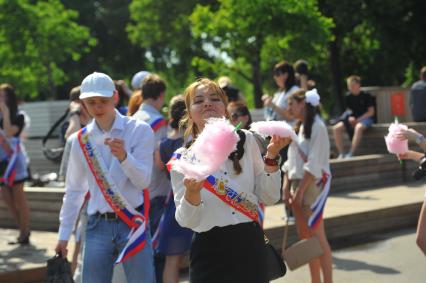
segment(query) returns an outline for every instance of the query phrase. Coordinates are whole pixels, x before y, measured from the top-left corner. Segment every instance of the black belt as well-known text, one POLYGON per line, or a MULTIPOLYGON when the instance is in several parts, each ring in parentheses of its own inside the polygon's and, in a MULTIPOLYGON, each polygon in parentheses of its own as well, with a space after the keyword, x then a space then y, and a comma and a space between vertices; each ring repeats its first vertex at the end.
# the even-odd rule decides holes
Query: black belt
MULTIPOLYGON (((95 215, 96 217, 111 221, 120 219, 118 215, 114 212, 108 212, 102 213, 96 212, 95 215)), ((143 204, 134 209, 139 212, 142 212, 143 210, 144 205, 143 204)))

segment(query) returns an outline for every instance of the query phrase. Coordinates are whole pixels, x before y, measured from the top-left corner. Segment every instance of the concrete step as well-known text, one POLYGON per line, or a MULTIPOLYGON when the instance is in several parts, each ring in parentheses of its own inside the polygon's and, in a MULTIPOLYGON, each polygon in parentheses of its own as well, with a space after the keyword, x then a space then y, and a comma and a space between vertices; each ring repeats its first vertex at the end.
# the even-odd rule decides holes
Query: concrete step
MULTIPOLYGON (((343 192, 329 196, 324 216, 327 235, 330 242, 345 240, 349 237, 362 237, 366 235, 372 235, 376 233, 416 226, 421 205, 424 199, 425 187, 421 184, 417 183, 406 186, 395 186, 365 191, 353 192, 343 192)), ((0 282, 43 282, 45 261, 54 255, 54 246, 57 240, 57 233, 33 231, 31 239, 32 246, 15 248, 4 243, 15 238, 18 232, 14 230, 0 229, 0 282), (24 281, 29 277, 31 281, 24 281)), ((271 242, 277 249, 281 249, 285 222, 284 217, 284 208, 282 204, 266 207, 264 229, 271 242)), ((294 224, 289 225, 289 243, 295 242, 297 238, 294 224)), ((68 251, 73 252, 72 245, 68 251)))
POLYGON ((334 159, 330 160, 330 163, 332 175, 332 194, 337 192, 361 190, 375 188, 385 186, 400 184, 404 182, 414 181, 410 174, 418 167, 417 163, 410 161, 406 161, 401 164, 394 155, 388 154, 369 154, 371 155, 356 156, 349 159, 334 159))

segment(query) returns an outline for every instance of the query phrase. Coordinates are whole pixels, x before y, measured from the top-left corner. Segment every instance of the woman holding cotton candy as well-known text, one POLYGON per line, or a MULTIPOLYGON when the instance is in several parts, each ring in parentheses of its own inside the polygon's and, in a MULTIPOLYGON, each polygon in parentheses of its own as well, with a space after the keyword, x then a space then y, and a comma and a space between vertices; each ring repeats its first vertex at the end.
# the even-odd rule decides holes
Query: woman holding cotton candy
POLYGON ((291 207, 295 215, 297 231, 301 239, 305 239, 313 236, 316 236, 320 243, 324 254, 318 259, 312 260, 309 264, 312 283, 316 283, 321 282, 320 270, 323 275, 323 282, 328 283, 332 282, 332 261, 331 250, 325 232, 322 217, 330 182, 329 150, 330 146, 327 128, 318 114, 318 109, 320 98, 316 89, 309 91, 300 90, 291 95, 288 100, 289 111, 298 121, 296 125, 296 130, 298 133, 299 143, 291 142, 288 153, 288 159, 283 166, 285 173, 283 187, 283 200, 287 206, 291 207), (322 183, 318 182, 322 179, 322 183))
MULTIPOLYGON (((407 140, 411 141, 416 142, 419 146, 424 152, 423 153, 415 151, 408 150, 404 153, 398 155, 398 159, 410 159, 419 162, 424 162, 426 147, 426 141, 424 136, 413 129, 403 129, 397 133, 396 137, 402 141, 406 142, 407 140)), ((419 217, 417 229, 416 242, 419 247, 426 256, 426 193, 425 195, 425 199, 423 203, 419 217)))
MULTIPOLYGON (((245 130, 238 133, 236 150, 230 154, 226 152, 223 164, 215 164, 218 156, 211 156, 212 160, 210 164, 200 163, 197 167, 200 175, 190 178, 191 172, 183 174, 177 171, 175 165, 172 166, 171 177, 176 207, 176 219, 179 224, 195 231, 190 252, 190 282, 268 282, 266 255, 263 232, 255 218, 257 212, 252 210, 259 200, 267 204, 272 204, 279 200, 280 174, 276 159, 281 148, 290 142, 289 139, 273 136, 268 146, 265 161, 263 161, 258 147, 252 134, 245 130), (249 217, 238 209, 239 205, 243 206, 251 213, 249 217), (207 167, 218 165, 216 172, 210 173, 207 167), (225 203, 231 198, 233 202, 225 203), (205 171, 209 175, 206 180, 205 171), (217 192, 216 196, 212 191, 217 192)), ((234 138, 227 128, 227 122, 233 130, 234 128, 228 121, 219 119, 216 127, 206 121, 212 118, 230 117, 226 109, 227 100, 226 95, 216 83, 208 79, 200 79, 193 83, 186 89, 184 96, 187 112, 181 123, 186 126, 185 138, 192 136, 192 144, 175 152, 188 161, 195 160, 201 156, 198 142, 203 138, 206 151, 212 152, 217 149, 225 151, 234 138), (208 137, 212 138, 215 142, 209 142, 208 137), (216 140, 218 134, 224 137, 216 140), (222 128, 217 132, 218 127, 222 128)))

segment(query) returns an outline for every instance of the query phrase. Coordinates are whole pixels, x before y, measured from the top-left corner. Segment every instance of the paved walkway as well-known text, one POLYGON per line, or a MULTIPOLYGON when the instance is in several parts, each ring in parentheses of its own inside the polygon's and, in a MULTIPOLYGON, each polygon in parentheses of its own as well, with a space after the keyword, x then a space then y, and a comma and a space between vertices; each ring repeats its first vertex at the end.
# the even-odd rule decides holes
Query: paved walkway
MULTIPOLYGON (((426 282, 426 258, 417 246, 415 242, 415 229, 410 229, 380 236, 377 242, 373 242, 339 250, 333 252, 333 272, 334 282, 357 283, 361 282, 376 283, 421 283, 426 282)), ((292 272, 291 271, 284 277, 271 282, 275 283, 297 283, 310 282, 309 271, 307 265, 292 272)))

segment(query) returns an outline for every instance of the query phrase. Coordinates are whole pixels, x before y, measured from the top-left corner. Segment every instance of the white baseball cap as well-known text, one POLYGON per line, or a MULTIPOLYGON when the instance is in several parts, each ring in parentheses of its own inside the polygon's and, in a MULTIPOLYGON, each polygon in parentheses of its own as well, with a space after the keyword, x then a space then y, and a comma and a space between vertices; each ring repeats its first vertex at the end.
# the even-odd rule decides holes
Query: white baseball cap
POLYGON ((133 90, 140 89, 141 89, 141 84, 145 77, 150 74, 148 71, 141 71, 137 73, 136 73, 133 77, 131 81, 131 85, 133 89, 133 90))
POLYGON ((95 72, 86 77, 82 82, 80 89, 81 93, 79 97, 81 99, 85 99, 91 97, 112 97, 115 90, 115 86, 113 80, 107 75, 103 73, 95 72))

